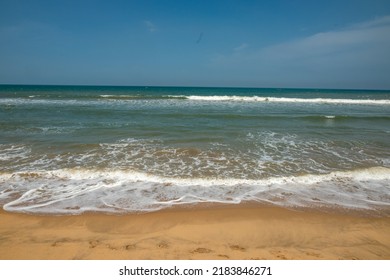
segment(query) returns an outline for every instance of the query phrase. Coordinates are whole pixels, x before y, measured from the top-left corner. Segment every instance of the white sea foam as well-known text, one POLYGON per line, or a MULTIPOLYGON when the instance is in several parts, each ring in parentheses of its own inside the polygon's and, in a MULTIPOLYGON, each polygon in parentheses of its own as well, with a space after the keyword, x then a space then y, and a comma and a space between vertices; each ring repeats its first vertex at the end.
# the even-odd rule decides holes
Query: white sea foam
MULTIPOLYGON (((225 102, 260 102, 283 103, 303 103, 326 104, 339 104, 372 105, 390 105, 390 99, 353 99, 331 98, 302 98, 280 97, 243 96, 215 95, 165 95, 160 97, 163 99, 185 99, 193 101, 225 102)), ((99 99, 93 100, 63 99, 64 98, 54 99, 56 98, 50 99, 42 98, 39 96, 29 96, 29 98, 0 98, 0 104, 10 105, 35 104, 60 105, 90 105, 96 102, 104 102, 116 100, 121 102, 147 99, 154 96, 130 95, 120 95, 104 94, 99 96, 99 99)), ((154 98, 158 99, 158 95, 154 98)))
POLYGON ((26 157, 30 154, 31 150, 27 147, 23 145, 4 144, 0 144, 0 161, 7 161, 25 158, 26 157))
POLYGON ((369 145, 359 142, 341 142, 326 141, 319 139, 307 139, 295 134, 264 131, 256 133, 249 132, 236 141, 236 147, 228 143, 213 142, 204 147, 195 147, 168 145, 159 140, 128 138, 111 143, 72 145, 70 150, 55 149, 48 151, 31 146, 15 145, 0 145, 0 163, 2 163, 2 171, 22 171, 47 170, 82 167, 93 168, 141 171, 147 170, 151 174, 175 178, 193 178, 200 177, 251 179, 261 179, 274 176, 290 176, 304 173, 323 174, 338 170, 372 166, 390 166, 385 149, 373 151, 369 145))
POLYGON ((6 211, 39 213, 66 214, 76 214, 88 211, 117 212, 141 212, 158 210, 176 205, 208 202, 236 204, 245 201, 254 201, 273 204, 285 207, 304 207, 325 208, 334 207, 363 210, 389 210, 390 204, 390 169, 380 167, 352 171, 336 172, 320 175, 308 175, 284 177, 272 177, 259 180, 196 178, 192 179, 170 178, 143 173, 129 171, 65 169, 52 171, 30 172, 23 172, 0 175, 0 200, 4 205, 6 211))
POLYGON ((380 99, 382 100, 360 99, 346 99, 324 98, 297 98, 275 97, 262 97, 254 96, 250 97, 246 96, 187 96, 188 100, 205 101, 230 101, 253 102, 269 102, 292 103, 311 103, 334 104, 356 104, 379 105, 390 105, 390 100, 380 99))
POLYGON ((99 104, 99 100, 95 100, 93 101, 89 100, 67 99, 53 99, 41 98, 38 96, 34 97, 24 98, 0 98, 0 105, 13 106, 26 106, 24 105, 30 106, 34 105, 35 106, 62 106, 60 107, 69 106, 92 106, 98 104, 99 104))
MULTIPOLYGON (((106 94, 102 95, 98 95, 102 98, 115 99, 125 99, 134 98, 138 96, 136 95, 115 95, 109 94, 106 94)), ((139 95, 138 97, 140 97, 139 95)))

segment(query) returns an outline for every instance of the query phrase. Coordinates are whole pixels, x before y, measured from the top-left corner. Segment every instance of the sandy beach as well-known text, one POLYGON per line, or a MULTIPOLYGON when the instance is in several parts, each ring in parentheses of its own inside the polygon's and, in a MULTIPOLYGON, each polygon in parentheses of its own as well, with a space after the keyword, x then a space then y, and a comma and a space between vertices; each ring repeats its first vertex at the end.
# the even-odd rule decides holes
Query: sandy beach
POLYGON ((280 208, 249 205, 231 207, 187 208, 143 214, 114 215, 98 214, 86 214, 75 216, 41 216, 0 212, 0 259, 104 259, 268 259, 272 260, 285 259, 390 259, 390 217, 365 217, 354 214, 339 214, 289 210, 280 208))

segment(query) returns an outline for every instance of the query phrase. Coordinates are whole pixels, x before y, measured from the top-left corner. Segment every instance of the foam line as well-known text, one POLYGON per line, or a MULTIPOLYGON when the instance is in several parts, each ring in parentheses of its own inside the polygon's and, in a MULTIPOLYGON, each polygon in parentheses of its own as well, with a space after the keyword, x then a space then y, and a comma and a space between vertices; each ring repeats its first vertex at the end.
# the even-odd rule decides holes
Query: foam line
POLYGON ((187 97, 189 100, 204 101, 230 101, 253 102, 269 102, 292 103, 318 103, 322 104, 326 103, 331 104, 355 104, 378 105, 390 105, 390 100, 382 100, 360 99, 345 99, 323 98, 296 98, 274 97, 259 97, 255 96, 251 97, 241 96, 189 96, 187 97))
POLYGON ((105 170, 107 171, 65 169, 52 171, 30 172, 22 172, 0 175, 0 202, 6 211, 36 213, 61 214, 77 214, 91 210, 105 212, 144 212, 155 211, 176 205, 200 203, 218 203, 235 204, 245 201, 255 201, 274 204, 284 207, 307 207, 311 208, 336 207, 351 209, 372 210, 390 207, 390 172, 390 168, 376 167, 351 171, 341 171, 318 175, 307 175, 284 177, 274 177, 257 180, 233 179, 186 179, 163 177, 138 172, 105 170))

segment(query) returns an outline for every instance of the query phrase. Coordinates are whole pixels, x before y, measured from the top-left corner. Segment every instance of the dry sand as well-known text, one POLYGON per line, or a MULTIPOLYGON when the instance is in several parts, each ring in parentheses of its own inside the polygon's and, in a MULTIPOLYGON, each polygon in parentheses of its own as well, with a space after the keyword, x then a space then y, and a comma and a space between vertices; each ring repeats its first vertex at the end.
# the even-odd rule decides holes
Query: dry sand
POLYGON ((0 259, 167 259, 320 259, 390 259, 390 217, 364 217, 353 214, 342 214, 295 211, 279 208, 248 205, 231 207, 179 209, 145 214, 132 214, 119 216, 100 214, 85 214, 77 216, 37 216, 0 211, 0 259))

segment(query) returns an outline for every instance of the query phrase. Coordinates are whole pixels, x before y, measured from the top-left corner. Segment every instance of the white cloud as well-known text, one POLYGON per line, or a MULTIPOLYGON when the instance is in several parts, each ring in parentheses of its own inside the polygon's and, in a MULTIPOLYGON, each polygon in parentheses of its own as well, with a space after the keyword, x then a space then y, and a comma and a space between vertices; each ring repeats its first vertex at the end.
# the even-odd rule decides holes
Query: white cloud
POLYGON ((386 15, 388 16, 379 17, 373 20, 362 22, 351 26, 351 28, 357 28, 355 29, 364 28, 368 28, 375 27, 383 25, 389 25, 390 23, 390 15, 386 15))
POLYGON ((148 20, 144 20, 144 23, 147 28, 150 32, 155 32, 157 30, 156 25, 152 22, 148 20))
POLYGON ((309 81, 325 84, 333 82, 337 80, 341 87, 345 82, 345 87, 354 87, 354 81, 361 87, 390 87, 390 80, 386 77, 390 76, 390 16, 385 16, 371 21, 363 22, 342 29, 314 34, 310 36, 269 46, 253 51, 249 51, 244 44, 235 48, 233 52, 227 55, 220 55, 213 61, 215 66, 241 73, 245 73, 254 80, 263 81, 288 81, 302 86, 309 81))
POLYGON ((377 25, 373 25, 373 22, 369 22, 365 23, 364 27, 319 33, 313 35, 309 37, 303 38, 297 40, 276 45, 265 48, 259 51, 260 56, 261 55, 271 56, 285 58, 307 58, 315 56, 319 57, 322 56, 342 52, 348 52, 375 47, 379 44, 384 44, 388 45, 390 42, 390 20, 387 24, 377 25))

